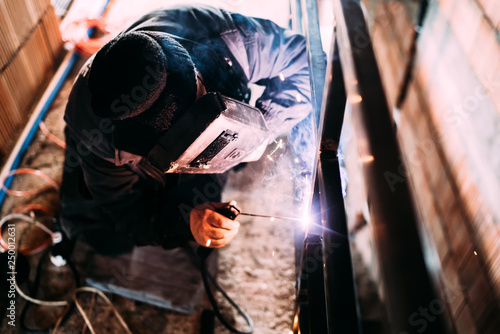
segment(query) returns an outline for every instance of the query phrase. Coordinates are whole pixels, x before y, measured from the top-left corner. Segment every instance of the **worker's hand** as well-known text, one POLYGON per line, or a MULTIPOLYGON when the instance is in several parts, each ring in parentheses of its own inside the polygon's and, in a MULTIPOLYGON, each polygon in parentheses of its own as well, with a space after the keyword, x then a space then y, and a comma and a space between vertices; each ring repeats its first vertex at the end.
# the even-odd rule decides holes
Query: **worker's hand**
POLYGON ((197 206, 192 209, 190 215, 190 228, 195 240, 202 246, 213 248, 219 248, 225 246, 237 235, 240 224, 236 221, 230 219, 216 212, 216 210, 225 208, 231 204, 236 205, 234 201, 227 203, 214 203, 216 202, 205 203, 197 206))

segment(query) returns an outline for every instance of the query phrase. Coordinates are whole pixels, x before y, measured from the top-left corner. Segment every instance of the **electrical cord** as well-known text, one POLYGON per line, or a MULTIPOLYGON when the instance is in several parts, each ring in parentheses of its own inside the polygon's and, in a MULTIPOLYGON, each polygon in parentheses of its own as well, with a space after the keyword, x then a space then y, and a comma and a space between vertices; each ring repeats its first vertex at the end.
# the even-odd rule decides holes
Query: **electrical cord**
POLYGON ((10 171, 7 175, 3 181, 2 179, 2 189, 9 195, 18 197, 33 196, 52 188, 59 190, 59 185, 56 181, 40 170, 28 168, 21 168, 10 171), (8 188, 5 184, 8 178, 20 174, 28 174, 37 176, 43 179, 49 183, 49 185, 37 189, 21 191, 17 190, 12 190, 8 188))
POLYGON ((224 327, 232 333, 239 334, 249 334, 253 333, 254 329, 254 325, 252 320, 248 314, 235 302, 231 299, 224 289, 220 286, 212 275, 208 272, 206 262, 207 257, 211 253, 213 249, 200 246, 196 252, 200 260, 200 266, 201 274, 203 282, 206 292, 215 314, 224 327), (245 320, 250 328, 248 332, 240 331, 232 326, 224 317, 221 313, 218 305, 210 288, 209 279, 215 287, 224 297, 237 311, 245 320))
MULTIPOLYGON (((34 219, 34 215, 30 216, 25 215, 20 213, 13 213, 6 216, 0 220, 0 233, 2 232, 3 225, 7 222, 15 219, 24 221, 36 226, 41 229, 48 234, 49 234, 49 238, 39 245, 33 248, 22 248, 17 251, 24 255, 32 255, 37 253, 41 251, 45 248, 52 243, 56 243, 60 241, 62 237, 61 232, 53 232, 44 225, 38 221, 34 219)), ((9 246, 7 244, 0 235, 0 245, 2 248, 0 252, 4 252, 9 250, 9 246)))
MULTIPOLYGON (((91 287, 80 287, 78 271, 71 260, 67 258, 67 263, 73 273, 74 280, 77 287, 74 291, 72 298, 72 302, 64 301, 50 301, 40 300, 29 296, 20 289, 14 275, 14 284, 19 295, 28 301, 21 313, 21 327, 28 332, 47 333, 51 326, 44 329, 33 329, 26 326, 25 319, 28 309, 34 304, 46 306, 57 307, 66 306, 66 309, 56 322, 55 327, 52 333, 56 334, 59 328, 68 318, 75 306, 78 310, 84 320, 85 324, 92 334, 96 333, 90 322, 89 315, 88 317, 78 300, 77 295, 82 292, 91 292, 100 296, 112 310, 121 325, 127 334, 131 334, 130 330, 121 316, 107 296, 101 291, 91 287)), ((53 248, 47 248, 43 254, 37 266, 34 284, 30 294, 36 296, 40 284, 42 267, 45 259, 53 248)), ((18 214, 12 214, 3 218, 0 227, 5 221, 16 218, 29 221, 30 217, 18 214)), ((19 244, 27 231, 26 229, 19 239, 19 244)), ((15 272, 15 262, 13 272, 15 272)))
MULTIPOLYGON (((48 247, 42 255, 37 265, 34 282, 31 290, 30 294, 35 297, 37 296, 41 280, 41 275, 43 264, 45 261, 46 257, 50 254, 54 247, 48 247)), ((25 322, 27 313, 29 309, 34 303, 27 301, 22 310, 20 316, 20 325, 22 329, 28 332, 33 333, 49 333, 50 329, 53 325, 53 324, 43 329, 34 329, 27 326, 25 322)), ((72 272, 74 281, 77 288, 80 287, 80 280, 78 272, 74 264, 69 257, 68 259, 67 257, 66 262, 72 272)), ((65 323, 74 308, 74 305, 71 305, 68 311, 63 313, 64 315, 61 320, 61 324, 65 323)))
MULTIPOLYGON (((77 294, 83 292, 92 292, 99 295, 111 308, 126 333, 131 334, 131 332, 127 325, 110 300, 99 290, 89 287, 79 287, 79 275, 73 263, 67 259, 68 264, 73 273, 77 288, 74 290, 72 303, 64 300, 58 301, 50 301, 42 300, 29 296, 20 289, 15 276, 16 264, 19 251, 16 251, 14 263, 12 270, 12 276, 14 285, 18 294, 25 299, 28 303, 22 311, 22 317, 23 329, 33 332, 45 332, 49 329, 31 329, 25 326, 24 322, 27 310, 32 304, 54 307, 60 307, 65 306, 66 310, 59 318, 56 323, 53 333, 56 333, 58 328, 67 319, 75 305, 83 318, 86 325, 92 334, 96 333, 87 315, 78 301, 77 294)), ((22 239, 32 226, 36 226, 41 229, 50 234, 54 244, 61 241, 62 237, 61 232, 53 232, 45 226, 34 219, 34 217, 18 213, 14 213, 3 217, 0 221, 0 230, 5 222, 16 219, 25 221, 31 223, 30 227, 24 230, 17 243, 21 245, 22 239)), ((40 283, 41 268, 46 257, 52 249, 47 247, 37 266, 35 279, 31 295, 36 296, 40 283)))
POLYGON ((66 145, 65 141, 61 139, 49 131, 44 122, 40 122, 39 127, 41 131, 45 136, 46 137, 60 147, 64 149, 66 149, 66 145))

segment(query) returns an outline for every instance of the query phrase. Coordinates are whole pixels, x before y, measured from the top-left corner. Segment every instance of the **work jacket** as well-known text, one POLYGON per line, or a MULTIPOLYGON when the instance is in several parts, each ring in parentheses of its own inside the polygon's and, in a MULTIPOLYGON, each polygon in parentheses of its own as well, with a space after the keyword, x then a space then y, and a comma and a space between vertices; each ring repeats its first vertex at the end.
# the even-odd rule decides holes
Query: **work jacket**
MULTIPOLYGON (((192 207, 207 201, 220 201, 221 178, 213 175, 192 175, 164 174, 145 158, 116 148, 113 139, 114 126, 111 120, 95 116, 90 105, 90 94, 87 84, 89 70, 92 65, 92 56, 83 67, 74 83, 65 112, 67 149, 61 191, 61 212, 60 219, 64 232, 71 238, 90 230, 96 235, 113 236, 137 245, 161 245, 166 248, 179 246, 190 238, 189 223, 189 212, 192 207)), ((206 6, 189 7, 180 6, 152 12, 142 17, 125 31, 159 31, 168 33, 186 48, 203 78, 207 91, 218 91, 225 95, 247 102, 250 98, 249 82, 265 86, 263 94, 257 99, 256 106, 262 111, 268 127, 274 136, 286 133, 311 112, 309 74, 304 37, 282 28, 268 20, 249 17, 206 6)))

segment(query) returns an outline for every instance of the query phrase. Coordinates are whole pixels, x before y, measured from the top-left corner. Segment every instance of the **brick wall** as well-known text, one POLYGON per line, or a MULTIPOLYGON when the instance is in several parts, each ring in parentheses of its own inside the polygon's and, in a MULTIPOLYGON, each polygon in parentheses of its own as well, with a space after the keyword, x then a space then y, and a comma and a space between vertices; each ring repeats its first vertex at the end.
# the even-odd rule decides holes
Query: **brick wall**
MULTIPOLYGON (((425 22, 418 41, 415 66, 405 99, 400 109, 392 111, 398 124, 398 135, 408 175, 399 175, 393 185, 397 188, 398 182, 410 182, 418 209, 430 267, 434 269, 433 277, 446 307, 446 317, 450 332, 487 334, 500 333, 500 80, 500 2, 496 0, 439 0, 430 2, 425 22)), ((366 0, 374 47, 390 107, 394 108, 400 92, 411 46, 419 1, 392 1, 366 0)))

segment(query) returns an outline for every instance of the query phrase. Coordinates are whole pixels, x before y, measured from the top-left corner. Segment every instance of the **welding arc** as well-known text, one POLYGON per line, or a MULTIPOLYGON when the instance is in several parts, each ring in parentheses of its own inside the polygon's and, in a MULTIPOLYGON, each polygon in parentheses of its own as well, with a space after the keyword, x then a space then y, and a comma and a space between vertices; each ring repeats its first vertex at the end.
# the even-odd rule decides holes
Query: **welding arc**
POLYGON ((257 214, 247 213, 242 212, 238 214, 248 216, 265 218, 274 219, 290 220, 294 221, 298 221, 300 222, 304 220, 302 218, 294 217, 293 217, 273 216, 257 214))

